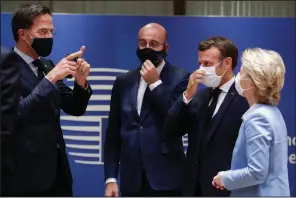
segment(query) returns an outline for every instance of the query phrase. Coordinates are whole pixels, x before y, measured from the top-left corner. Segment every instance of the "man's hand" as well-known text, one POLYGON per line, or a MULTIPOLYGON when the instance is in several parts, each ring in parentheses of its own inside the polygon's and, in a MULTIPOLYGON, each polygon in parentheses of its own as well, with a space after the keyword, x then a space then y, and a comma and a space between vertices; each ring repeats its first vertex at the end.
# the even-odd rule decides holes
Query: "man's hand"
POLYGON ((213 178, 212 185, 218 189, 223 190, 225 189, 223 185, 222 184, 221 180, 221 176, 219 173, 213 178))
MULTIPOLYGON (((77 61, 77 65, 75 75, 75 79, 78 85, 79 85, 83 88, 85 88, 86 84, 86 81, 90 71, 90 66, 83 58, 79 58, 77 61)), ((85 49, 85 46, 82 46, 80 50, 82 53, 82 55, 85 49)))
POLYGON ((157 81, 160 80, 159 74, 157 72, 155 67, 150 60, 147 60, 143 63, 140 73, 143 78, 148 85, 152 84, 157 81))
POLYGON ((70 75, 75 76, 76 72, 77 63, 71 60, 76 57, 80 58, 84 52, 79 50, 80 51, 75 52, 64 58, 47 74, 47 79, 53 83, 56 83, 56 81, 64 79, 66 76, 70 75))
POLYGON ((118 197, 119 195, 119 189, 117 183, 113 182, 106 184, 105 195, 107 197, 118 197))
POLYGON ((196 93, 198 88, 198 84, 204 81, 205 73, 206 75, 205 71, 201 70, 197 70, 191 74, 190 77, 185 94, 184 94, 187 100, 191 100, 196 93))

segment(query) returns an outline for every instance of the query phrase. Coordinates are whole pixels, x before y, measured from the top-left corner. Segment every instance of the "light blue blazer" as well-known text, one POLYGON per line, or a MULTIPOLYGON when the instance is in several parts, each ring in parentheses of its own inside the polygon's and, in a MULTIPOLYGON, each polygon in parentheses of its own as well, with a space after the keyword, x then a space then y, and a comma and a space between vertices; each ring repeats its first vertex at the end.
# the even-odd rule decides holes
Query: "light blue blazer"
POLYGON ((285 122, 279 109, 275 106, 259 104, 255 104, 249 108, 242 118, 243 120, 232 156, 231 170, 222 172, 222 183, 225 187, 227 189, 231 191, 231 196, 290 196, 288 173, 288 146, 287 131, 285 122))

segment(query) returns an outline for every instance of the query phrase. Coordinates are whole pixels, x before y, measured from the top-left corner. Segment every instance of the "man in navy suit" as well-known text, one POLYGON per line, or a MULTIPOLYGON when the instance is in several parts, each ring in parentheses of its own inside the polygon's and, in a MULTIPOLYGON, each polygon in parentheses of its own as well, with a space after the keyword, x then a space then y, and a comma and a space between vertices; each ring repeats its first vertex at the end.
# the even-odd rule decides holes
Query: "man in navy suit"
POLYGON ((8 121, 16 126, 15 132, 12 139, 12 150, 14 162, 14 167, 11 167, 14 180, 15 192, 18 196, 72 196, 72 178, 68 160, 65 148, 65 144, 60 124, 60 110, 62 109, 65 113, 76 116, 80 116, 84 114, 92 91, 86 79, 88 75, 90 68, 89 64, 81 58, 85 47, 63 59, 55 66, 50 60, 43 58, 49 55, 52 49, 54 29, 51 11, 47 7, 34 4, 25 4, 16 10, 12 18, 12 31, 16 44, 12 51, 8 54, 1 64, 6 68, 18 68, 20 76, 18 88, 19 96, 17 104, 18 119, 8 121), (70 74, 75 77, 74 89, 72 90, 63 83, 63 79, 70 74), (72 61, 74 57, 78 57, 77 62, 72 61))
POLYGON ((232 153, 238 134, 240 126, 242 122, 241 117, 248 108, 246 100, 238 94, 235 88, 235 83, 234 69, 237 63, 238 54, 238 50, 234 43, 226 38, 218 37, 213 37, 201 42, 198 48, 198 57, 200 68, 191 74, 187 89, 179 98, 170 110, 166 122, 166 131, 168 140, 178 138, 188 133, 188 146, 186 164, 186 173, 184 179, 183 195, 188 196, 229 196, 230 192, 216 189, 212 184, 212 180, 216 173, 230 168, 232 153), (200 89, 200 83, 202 83, 209 88, 200 89))
POLYGON ((170 141, 166 141, 163 132, 164 120, 171 105, 185 90, 189 77, 189 73, 179 68, 172 65, 165 59, 168 48, 166 41, 166 31, 161 25, 153 23, 145 26, 139 31, 138 40, 138 47, 136 53, 142 64, 139 68, 130 71, 126 74, 117 77, 112 90, 111 105, 108 128, 106 132, 104 160, 105 177, 106 181, 106 196, 118 196, 118 188, 116 180, 120 166, 120 174, 121 196, 176 196, 181 195, 181 179, 184 168, 184 150, 181 137, 170 141))
POLYGON ((1 146, 1 152, 0 156, 1 160, 1 182, 1 191, 0 196, 16 196, 14 186, 15 182, 13 179, 12 175, 14 164, 12 149, 12 137, 15 132, 15 128, 17 119, 17 108, 19 100, 19 69, 17 65, 12 65, 2 64, 9 53, 9 50, 2 46, 1 47, 0 74, 1 96, 0 94, 1 102, 0 108, 1 110, 0 114, 1 120, 1 130, 0 134, 1 146))
POLYGON ((4 58, 9 52, 9 51, 6 47, 2 46, 1 47, 1 57, 0 61, 2 61, 4 58))

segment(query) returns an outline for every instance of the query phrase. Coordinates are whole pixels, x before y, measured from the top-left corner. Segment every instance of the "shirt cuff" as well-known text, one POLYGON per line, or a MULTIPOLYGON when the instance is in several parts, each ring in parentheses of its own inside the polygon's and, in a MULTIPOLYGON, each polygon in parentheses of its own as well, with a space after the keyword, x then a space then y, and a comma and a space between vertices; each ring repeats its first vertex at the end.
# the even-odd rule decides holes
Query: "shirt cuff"
POLYGON ((187 99, 185 96, 185 90, 183 93, 183 101, 187 106, 192 99, 188 100, 187 99))
POLYGON ((86 82, 86 88, 85 86, 84 90, 87 90, 89 86, 88 82, 86 82))
POLYGON ((105 184, 112 183, 116 183, 118 181, 114 178, 108 178, 105 183, 105 184))
POLYGON ((151 91, 161 84, 162 84, 162 81, 160 80, 157 81, 149 85, 149 87, 150 91, 151 91))

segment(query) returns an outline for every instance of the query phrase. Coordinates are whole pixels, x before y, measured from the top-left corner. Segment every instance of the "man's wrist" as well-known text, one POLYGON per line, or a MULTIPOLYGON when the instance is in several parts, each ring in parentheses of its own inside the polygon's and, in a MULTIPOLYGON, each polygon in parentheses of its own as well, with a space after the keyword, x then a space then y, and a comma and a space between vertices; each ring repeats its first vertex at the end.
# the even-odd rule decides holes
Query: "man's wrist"
POLYGON ((220 182, 223 187, 224 187, 223 177, 225 174, 225 172, 223 171, 219 172, 218 174, 220 177, 220 182))
POLYGON ((57 81, 56 77, 55 76, 55 75, 50 72, 50 73, 47 74, 46 77, 52 84, 55 84, 57 81))
POLYGON ((82 88, 85 89, 87 86, 87 81, 86 80, 82 81, 77 81, 76 79, 76 83, 82 88))
POLYGON ((157 79, 149 83, 146 84, 151 85, 159 81, 160 80, 162 79, 158 78, 157 79))
POLYGON ((193 96, 190 96, 187 91, 187 89, 184 93, 184 95, 188 102, 189 101, 191 100, 193 96))

